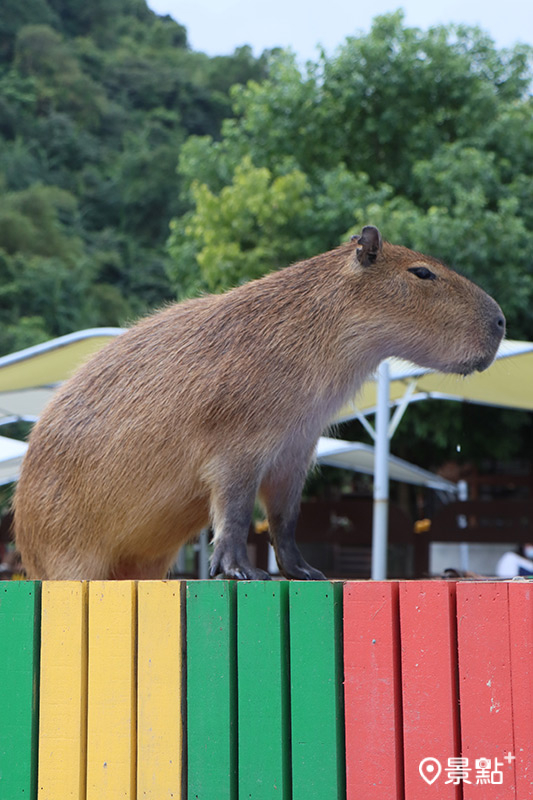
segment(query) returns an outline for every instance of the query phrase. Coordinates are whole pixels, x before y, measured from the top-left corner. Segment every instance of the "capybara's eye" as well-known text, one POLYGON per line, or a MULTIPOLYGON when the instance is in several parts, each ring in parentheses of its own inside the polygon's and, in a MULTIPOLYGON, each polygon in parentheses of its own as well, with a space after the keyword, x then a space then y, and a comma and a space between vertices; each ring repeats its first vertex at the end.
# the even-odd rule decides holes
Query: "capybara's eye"
POLYGON ((413 267, 408 269, 408 272, 412 273, 421 279, 426 280, 436 280, 436 275, 427 268, 422 266, 420 267, 413 267))

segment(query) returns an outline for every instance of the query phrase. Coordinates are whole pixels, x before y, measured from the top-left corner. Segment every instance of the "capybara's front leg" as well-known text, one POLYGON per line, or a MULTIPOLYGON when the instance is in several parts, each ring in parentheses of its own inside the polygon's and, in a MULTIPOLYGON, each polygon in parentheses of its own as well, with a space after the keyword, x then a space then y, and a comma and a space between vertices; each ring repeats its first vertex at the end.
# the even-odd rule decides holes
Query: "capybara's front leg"
POLYGON ((324 574, 307 563, 303 557, 295 541, 295 531, 298 515, 298 510, 293 516, 273 515, 269 514, 269 526, 272 542, 275 550, 277 562, 281 572, 285 577, 300 580, 325 580, 324 574))
MULTIPOLYGON (((215 544, 215 548, 211 559, 210 572, 211 578, 220 575, 225 578, 231 578, 241 580, 270 580, 271 576, 265 571, 253 566, 250 562, 247 554, 246 543, 241 535, 236 535, 235 530, 233 533, 222 537, 215 544)), ((246 538, 248 533, 246 528, 246 538)))
POLYGON ((230 489, 219 489, 213 493, 212 508, 214 535, 214 551, 211 558, 210 571, 211 578, 218 575, 228 578, 243 580, 270 580, 271 576, 266 572, 253 566, 250 562, 247 552, 247 540, 252 517, 255 498, 255 486, 252 491, 243 483, 235 482, 230 489))
POLYGON ((267 512, 268 517, 270 538, 275 551, 278 565, 281 572, 285 577, 302 580, 325 580, 324 574, 307 563, 301 554, 295 540, 295 533, 299 512, 302 488, 305 480, 306 469, 299 471, 295 470, 291 474, 275 471, 261 483, 260 496, 267 512))

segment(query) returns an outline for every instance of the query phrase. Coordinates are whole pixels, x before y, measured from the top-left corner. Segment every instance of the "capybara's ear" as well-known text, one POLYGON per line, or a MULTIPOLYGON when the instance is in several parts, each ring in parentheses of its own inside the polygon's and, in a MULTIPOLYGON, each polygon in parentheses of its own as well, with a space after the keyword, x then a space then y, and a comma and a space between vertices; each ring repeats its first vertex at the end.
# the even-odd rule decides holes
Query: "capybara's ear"
POLYGON ((381 235, 378 229, 373 226, 365 226, 362 230, 361 235, 352 237, 352 240, 357 240, 356 256, 357 260, 361 266, 368 267, 374 263, 382 249, 383 244, 381 235))

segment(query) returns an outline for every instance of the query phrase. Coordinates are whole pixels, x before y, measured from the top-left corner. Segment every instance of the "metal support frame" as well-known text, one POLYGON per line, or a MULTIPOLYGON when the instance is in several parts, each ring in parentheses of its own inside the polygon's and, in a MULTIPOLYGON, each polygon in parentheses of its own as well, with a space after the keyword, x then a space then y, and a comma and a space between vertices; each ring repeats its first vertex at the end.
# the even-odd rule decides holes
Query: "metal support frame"
POLYGON ((416 380, 411 380, 407 386, 407 388, 401 400, 397 406, 388 427, 388 436, 390 440, 392 438, 408 406, 412 399, 417 387, 416 380))
POLYGON ((354 407, 355 417, 363 426, 374 442, 375 442, 376 438, 376 432, 369 421, 366 418, 358 409, 354 407))
POLYGON ((205 580, 209 578, 209 529, 203 529, 199 537, 199 546, 198 575, 199 579, 205 580))
POLYGON ((389 422, 390 390, 390 370, 388 361, 383 361, 378 368, 377 379, 377 402, 374 428, 362 413, 355 408, 355 416, 374 440, 375 446, 373 510, 372 554, 371 576, 373 580, 385 580, 387 573, 388 523, 389 497, 389 466, 390 440, 394 434, 409 404, 413 399, 416 389, 416 381, 411 379, 389 422))
POLYGON ((375 441, 373 527, 371 576, 373 580, 385 580, 387 572, 388 515, 389 501, 389 471, 388 467, 389 451, 389 414, 390 380, 389 365, 387 361, 383 361, 378 368, 378 378, 377 407, 375 423, 375 441))

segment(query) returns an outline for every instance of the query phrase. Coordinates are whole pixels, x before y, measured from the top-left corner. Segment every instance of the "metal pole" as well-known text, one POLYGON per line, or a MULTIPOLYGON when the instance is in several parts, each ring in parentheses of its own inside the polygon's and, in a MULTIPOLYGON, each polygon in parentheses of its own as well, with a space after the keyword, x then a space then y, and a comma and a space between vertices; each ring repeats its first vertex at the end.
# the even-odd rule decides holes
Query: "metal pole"
POLYGON ((198 572, 199 579, 205 580, 209 578, 209 555, 208 542, 209 530, 203 529, 199 537, 199 549, 198 572))
POLYGON ((178 552, 173 568, 178 574, 184 574, 186 570, 186 554, 185 545, 180 548, 178 552))
POLYGON ((388 514, 389 494, 389 410, 390 388, 389 366, 387 361, 383 361, 378 368, 378 391, 375 427, 376 432, 374 474, 374 488, 372 557, 372 567, 371 576, 373 580, 386 580, 387 568, 388 514))
POLYGON ((275 553, 273 546, 270 543, 268 546, 268 563, 267 570, 269 574, 274 575, 279 574, 279 569, 275 553))
MULTIPOLYGON (((469 542, 462 542, 460 545, 460 564, 462 572, 468 572, 470 568, 469 559, 469 542)), ((464 502, 468 500, 468 485, 466 481, 462 480, 458 482, 458 500, 464 502)), ((458 526, 465 529, 469 523, 464 515, 460 515, 458 522, 458 526)))

